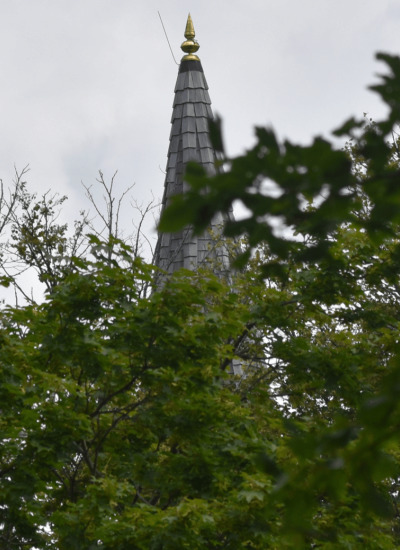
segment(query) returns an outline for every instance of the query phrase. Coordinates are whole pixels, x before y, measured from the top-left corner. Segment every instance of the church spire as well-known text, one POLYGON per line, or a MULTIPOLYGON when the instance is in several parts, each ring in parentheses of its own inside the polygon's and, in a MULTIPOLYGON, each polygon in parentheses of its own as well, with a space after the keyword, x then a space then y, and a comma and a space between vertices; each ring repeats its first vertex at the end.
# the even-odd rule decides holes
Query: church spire
MULTIPOLYGON (((201 62, 196 54, 200 46, 196 40, 193 22, 189 13, 184 36, 186 38, 181 47, 185 54, 181 60, 175 89, 168 156, 162 206, 162 211, 166 208, 172 195, 186 192, 188 186, 184 179, 187 163, 193 161, 201 165, 208 175, 215 175, 216 171, 215 161, 216 155, 210 140, 208 122, 213 116, 208 89, 201 62)), ((193 236, 190 227, 173 234, 159 233, 153 263, 170 274, 181 267, 193 270, 211 260, 217 260, 221 270, 228 271, 228 259, 225 247, 216 243, 216 237, 220 232, 224 220, 221 215, 211 223, 210 230, 199 236, 193 236)))

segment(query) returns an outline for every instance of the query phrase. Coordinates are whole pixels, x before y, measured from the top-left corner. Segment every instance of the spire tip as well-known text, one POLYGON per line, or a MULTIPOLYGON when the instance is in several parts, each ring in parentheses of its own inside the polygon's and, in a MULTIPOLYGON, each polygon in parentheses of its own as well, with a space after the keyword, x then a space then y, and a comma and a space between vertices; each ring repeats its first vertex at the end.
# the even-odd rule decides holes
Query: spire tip
POLYGON ((194 53, 197 52, 200 46, 195 39, 195 32, 193 22, 190 13, 189 14, 187 20, 184 36, 185 36, 186 40, 182 43, 181 48, 186 54, 181 60, 194 60, 199 61, 199 57, 194 53))

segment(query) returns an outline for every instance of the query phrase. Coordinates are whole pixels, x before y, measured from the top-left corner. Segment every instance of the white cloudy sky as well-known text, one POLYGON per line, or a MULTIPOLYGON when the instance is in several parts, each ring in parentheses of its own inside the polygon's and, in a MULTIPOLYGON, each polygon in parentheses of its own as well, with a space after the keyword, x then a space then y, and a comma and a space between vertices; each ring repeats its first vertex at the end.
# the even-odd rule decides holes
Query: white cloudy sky
MULTIPOLYGON (((72 217, 84 204, 81 181, 88 185, 94 183, 99 168, 109 177, 118 169, 120 190, 135 182, 134 196, 145 203, 152 194, 161 197, 170 125, 170 118, 177 67, 172 59, 157 13, 160 9, 176 58, 181 58, 180 48, 188 11, 192 14, 200 49, 199 53, 209 85, 213 107, 224 119, 228 153, 235 154, 252 145, 254 125, 272 124, 280 135, 306 143, 315 133, 327 135, 347 117, 367 112, 376 119, 382 115, 382 107, 374 94, 365 90, 382 68, 373 58, 376 51, 400 52, 400 0, 213 0, 155 2, 147 0, 0 0, 0 176, 6 183, 11 180, 14 166, 30 165, 29 181, 32 190, 43 192, 50 188, 70 197, 67 214, 72 217)), ((128 211, 123 222, 129 225, 128 211)))

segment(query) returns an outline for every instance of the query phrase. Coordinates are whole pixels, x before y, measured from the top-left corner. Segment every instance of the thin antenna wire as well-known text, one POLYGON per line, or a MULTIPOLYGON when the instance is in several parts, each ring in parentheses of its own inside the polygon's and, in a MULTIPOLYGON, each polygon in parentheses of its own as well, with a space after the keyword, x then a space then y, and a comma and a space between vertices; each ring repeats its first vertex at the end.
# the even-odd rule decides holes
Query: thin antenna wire
POLYGON ((176 60, 172 49, 169 41, 168 36, 163 23, 159 10, 158 13, 164 32, 164 33, 168 43, 172 56, 176 64, 179 65, 176 60))

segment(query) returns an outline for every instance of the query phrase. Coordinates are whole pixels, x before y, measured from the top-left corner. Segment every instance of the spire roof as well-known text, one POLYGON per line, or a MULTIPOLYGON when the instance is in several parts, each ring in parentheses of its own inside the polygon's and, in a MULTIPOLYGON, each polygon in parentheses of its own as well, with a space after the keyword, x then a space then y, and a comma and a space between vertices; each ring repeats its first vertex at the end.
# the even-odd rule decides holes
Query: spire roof
MULTIPOLYGON (((209 137, 208 119, 213 118, 207 84, 201 63, 195 52, 199 50, 199 44, 194 40, 195 34, 192 20, 189 13, 185 31, 186 40, 181 47, 185 53, 180 64, 175 90, 167 164, 162 209, 166 207, 172 195, 185 192, 188 187, 184 179, 187 162, 192 161, 199 163, 209 175, 214 175, 216 171, 215 162, 216 156, 209 137)), ((193 269, 213 258, 222 261, 224 271, 229 268, 225 248, 215 244, 215 237, 224 221, 221 217, 212 222, 211 230, 200 236, 193 236, 189 227, 175 234, 164 233, 159 235, 154 258, 154 263, 167 272, 172 272, 180 268, 193 269)))

